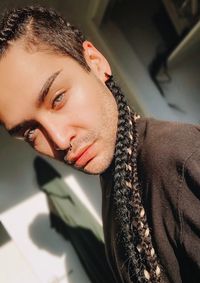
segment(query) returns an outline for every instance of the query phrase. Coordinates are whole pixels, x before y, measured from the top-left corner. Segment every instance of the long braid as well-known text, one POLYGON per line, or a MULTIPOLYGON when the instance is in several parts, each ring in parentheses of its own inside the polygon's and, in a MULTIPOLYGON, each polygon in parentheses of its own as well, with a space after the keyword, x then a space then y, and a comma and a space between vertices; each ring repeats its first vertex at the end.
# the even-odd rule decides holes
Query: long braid
POLYGON ((106 84, 115 97, 118 107, 119 117, 117 137, 115 152, 114 192, 113 193, 117 216, 119 220, 121 230, 120 234, 121 242, 126 253, 127 261, 124 265, 128 270, 129 276, 132 282, 160 282, 160 270, 158 260, 153 247, 150 233, 141 197, 140 186, 138 181, 137 164, 137 157, 138 135, 136 124, 137 117, 136 113, 132 113, 119 87, 115 83, 111 76, 106 84))

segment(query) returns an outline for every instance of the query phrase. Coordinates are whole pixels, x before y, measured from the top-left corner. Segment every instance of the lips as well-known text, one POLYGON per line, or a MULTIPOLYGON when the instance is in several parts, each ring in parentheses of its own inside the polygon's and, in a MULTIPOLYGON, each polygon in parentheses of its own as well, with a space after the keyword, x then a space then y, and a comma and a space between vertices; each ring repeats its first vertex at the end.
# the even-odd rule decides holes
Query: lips
POLYGON ((79 167, 83 166, 92 158, 91 154, 91 150, 90 150, 92 146, 93 145, 88 145, 90 146, 86 146, 80 150, 79 151, 78 153, 73 155, 69 156, 69 158, 65 157, 65 161, 66 160, 68 164, 72 165, 74 164, 79 167))

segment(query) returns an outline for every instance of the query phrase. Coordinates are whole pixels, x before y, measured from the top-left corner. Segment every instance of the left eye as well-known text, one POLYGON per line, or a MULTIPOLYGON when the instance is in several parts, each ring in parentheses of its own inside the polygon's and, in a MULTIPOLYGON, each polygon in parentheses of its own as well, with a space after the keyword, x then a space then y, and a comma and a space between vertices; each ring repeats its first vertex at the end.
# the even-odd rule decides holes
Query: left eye
POLYGON ((64 97, 64 93, 60 93, 62 94, 57 95, 53 101, 52 103, 52 107, 53 109, 57 107, 62 101, 64 97))

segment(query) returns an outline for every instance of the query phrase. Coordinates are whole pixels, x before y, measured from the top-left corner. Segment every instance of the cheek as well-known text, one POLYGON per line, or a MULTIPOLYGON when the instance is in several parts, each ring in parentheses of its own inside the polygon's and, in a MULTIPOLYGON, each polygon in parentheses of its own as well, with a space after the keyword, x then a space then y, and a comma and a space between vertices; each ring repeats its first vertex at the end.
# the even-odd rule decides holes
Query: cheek
POLYGON ((99 98, 96 94, 95 88, 93 91, 90 89, 84 89, 76 88, 73 92, 68 102, 62 111, 65 116, 63 117, 62 118, 62 122, 66 123, 67 120, 73 126, 77 126, 81 128, 87 128, 99 122, 101 115, 101 110, 102 106, 100 104, 99 98))
POLYGON ((54 153, 53 151, 50 143, 47 139, 42 132, 38 132, 40 133, 38 134, 36 139, 35 140, 33 148, 39 153, 50 157, 54 157, 54 153))

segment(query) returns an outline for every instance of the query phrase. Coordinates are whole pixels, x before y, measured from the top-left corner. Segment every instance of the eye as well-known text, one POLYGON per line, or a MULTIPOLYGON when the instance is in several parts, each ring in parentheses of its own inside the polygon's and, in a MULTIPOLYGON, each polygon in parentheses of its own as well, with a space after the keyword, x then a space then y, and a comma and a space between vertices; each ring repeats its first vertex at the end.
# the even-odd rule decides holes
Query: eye
POLYGON ((64 93, 65 95, 64 91, 63 93, 58 94, 55 98, 52 103, 52 108, 55 109, 60 106, 64 98, 64 93))
POLYGON ((33 142, 35 138, 35 134, 36 128, 29 128, 31 129, 27 129, 24 133, 24 135, 23 135, 26 142, 33 142))

